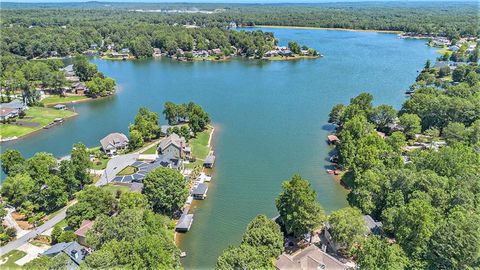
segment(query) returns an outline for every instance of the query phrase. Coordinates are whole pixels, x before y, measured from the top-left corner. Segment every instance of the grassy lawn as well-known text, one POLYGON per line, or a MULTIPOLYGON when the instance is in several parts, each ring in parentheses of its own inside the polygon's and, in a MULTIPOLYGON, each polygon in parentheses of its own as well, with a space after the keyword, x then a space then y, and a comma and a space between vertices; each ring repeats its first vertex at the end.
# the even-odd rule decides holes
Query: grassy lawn
POLYGON ((198 159, 203 160, 205 159, 209 152, 208 142, 212 129, 210 126, 208 129, 202 132, 197 134, 197 136, 189 141, 193 155, 198 159))
POLYGON ((11 124, 0 124, 0 138, 19 137, 33 132, 41 129, 48 124, 52 122, 56 118, 65 118, 70 117, 76 115, 74 112, 66 110, 57 110, 52 108, 36 107, 30 107, 26 112, 26 117, 23 119, 17 119, 17 121, 29 122, 34 123, 38 123, 39 125, 35 127, 18 126, 11 124))
POLYGON ((0 261, 3 262, 7 257, 7 261, 4 263, 0 265, 0 268, 5 269, 21 269, 21 267, 15 264, 15 260, 16 261, 20 259, 26 255, 26 253, 22 251, 17 250, 13 250, 6 254, 1 257, 0 256, 0 261))
POLYGON ((107 190, 111 192, 115 196, 117 191, 121 191, 122 193, 127 192, 129 192, 130 188, 126 186, 116 185, 108 184, 110 185, 103 186, 102 188, 107 190))
POLYGON ((435 52, 441 54, 443 55, 446 54, 451 55, 453 52, 446 48, 444 49, 440 49, 435 52))
POLYGON ((152 146, 140 153, 143 154, 156 154, 157 152, 157 143, 154 143, 152 146))
POLYGON ((106 167, 109 160, 108 158, 103 158, 99 159, 95 159, 92 163, 92 164, 91 168, 97 170, 104 170, 106 167))
POLYGON ((284 57, 279 55, 277 56, 273 56, 268 58, 268 60, 277 61, 295 60, 300 59, 312 59, 320 57, 319 55, 317 56, 298 55, 296 55, 288 57, 284 57))
POLYGON ((117 175, 121 176, 124 175, 130 175, 135 173, 138 169, 138 168, 132 166, 128 166, 126 167, 120 171, 117 175))
POLYGON ((84 100, 89 99, 88 97, 84 96, 69 96, 65 97, 57 96, 49 96, 42 100, 41 103, 45 105, 53 105, 57 104, 74 102, 84 100))

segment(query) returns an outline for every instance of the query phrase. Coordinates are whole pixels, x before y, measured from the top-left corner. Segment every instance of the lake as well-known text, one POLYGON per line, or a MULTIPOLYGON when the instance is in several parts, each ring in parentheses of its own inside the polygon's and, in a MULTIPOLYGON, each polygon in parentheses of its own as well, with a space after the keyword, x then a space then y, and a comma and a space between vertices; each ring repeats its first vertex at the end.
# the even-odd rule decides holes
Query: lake
POLYGON ((73 106, 78 116, 57 127, 17 141, 2 144, 2 151, 14 147, 28 157, 39 151, 47 151, 59 156, 68 154, 73 143, 82 142, 91 147, 98 145, 101 138, 112 132, 128 132, 128 125, 142 105, 161 114, 165 101, 198 103, 210 114, 216 129, 214 140, 217 162, 207 199, 197 204, 192 230, 181 237, 180 248, 188 254, 182 261, 186 269, 199 269, 212 268, 218 255, 230 244, 238 244, 248 222, 257 214, 276 215, 274 202, 283 181, 298 173, 310 181, 318 196, 318 200, 328 212, 346 206, 346 192, 325 170, 329 148, 324 141, 331 127, 326 123, 330 109, 335 103, 347 103, 349 99, 363 91, 374 94, 376 104, 387 103, 399 108, 405 99, 404 92, 415 79, 427 59, 434 60, 436 56, 435 50, 424 45, 425 41, 400 39, 394 34, 363 32, 286 29, 263 29, 274 32, 282 46, 293 40, 317 49, 325 58, 270 62, 259 60, 234 59, 227 62, 178 62, 168 59, 133 61, 107 61, 99 59, 92 60, 105 75, 112 77, 117 81, 118 91, 116 96, 88 103, 80 103, 73 106))

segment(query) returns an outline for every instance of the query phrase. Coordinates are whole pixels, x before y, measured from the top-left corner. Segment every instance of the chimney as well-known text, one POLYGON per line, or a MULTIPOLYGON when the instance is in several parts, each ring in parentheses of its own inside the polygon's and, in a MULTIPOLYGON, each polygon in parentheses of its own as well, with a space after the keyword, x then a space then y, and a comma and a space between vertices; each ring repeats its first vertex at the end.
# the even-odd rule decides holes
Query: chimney
POLYGON ((71 252, 71 256, 76 259, 78 259, 78 254, 77 250, 72 250, 71 252))

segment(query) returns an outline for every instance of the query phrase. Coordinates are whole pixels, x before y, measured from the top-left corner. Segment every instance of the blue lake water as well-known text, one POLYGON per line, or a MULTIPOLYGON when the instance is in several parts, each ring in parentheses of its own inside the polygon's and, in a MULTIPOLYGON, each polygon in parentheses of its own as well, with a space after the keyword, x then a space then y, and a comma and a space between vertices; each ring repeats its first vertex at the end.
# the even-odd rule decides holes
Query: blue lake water
POLYGON ((209 112, 216 128, 214 139, 217 163, 207 199, 197 205, 192 230, 181 237, 181 248, 189 255, 182 260, 186 269, 212 268, 218 255, 230 244, 238 244, 248 222, 257 214, 275 215, 274 199, 280 191, 282 181, 297 173, 310 180, 318 195, 318 200, 328 212, 346 206, 346 191, 330 176, 325 173, 326 160, 329 149, 325 142, 329 127, 326 122, 330 108, 337 103, 347 103, 350 98, 364 91, 373 93, 376 104, 387 103, 398 108, 405 99, 404 92, 413 81, 427 59, 434 60, 436 56, 435 50, 426 46, 424 41, 399 39, 395 34, 379 33, 294 29, 262 29, 274 32, 282 46, 293 40, 317 49, 325 58, 291 61, 271 61, 236 59, 225 62, 200 62, 188 63, 172 61, 168 59, 133 61, 107 61, 99 59, 92 60, 104 74, 115 79, 119 88, 116 96, 94 102, 74 104, 73 108, 80 114, 63 125, 17 141, 2 144, 2 151, 14 147, 28 157, 39 151, 48 151, 58 156, 67 155, 73 143, 82 142, 89 146, 99 145, 99 140, 110 132, 128 132, 128 125, 140 107, 145 106, 161 114, 164 102, 196 102, 209 112))

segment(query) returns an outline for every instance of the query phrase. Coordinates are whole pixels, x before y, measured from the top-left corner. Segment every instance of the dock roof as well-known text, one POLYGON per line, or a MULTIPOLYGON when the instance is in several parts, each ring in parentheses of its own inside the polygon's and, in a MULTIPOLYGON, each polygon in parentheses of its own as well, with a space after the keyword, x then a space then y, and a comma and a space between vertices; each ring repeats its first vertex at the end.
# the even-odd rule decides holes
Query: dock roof
POLYGON ((193 195, 205 195, 207 193, 208 189, 208 185, 205 183, 199 183, 195 189, 194 187, 194 190, 192 192, 193 195))

